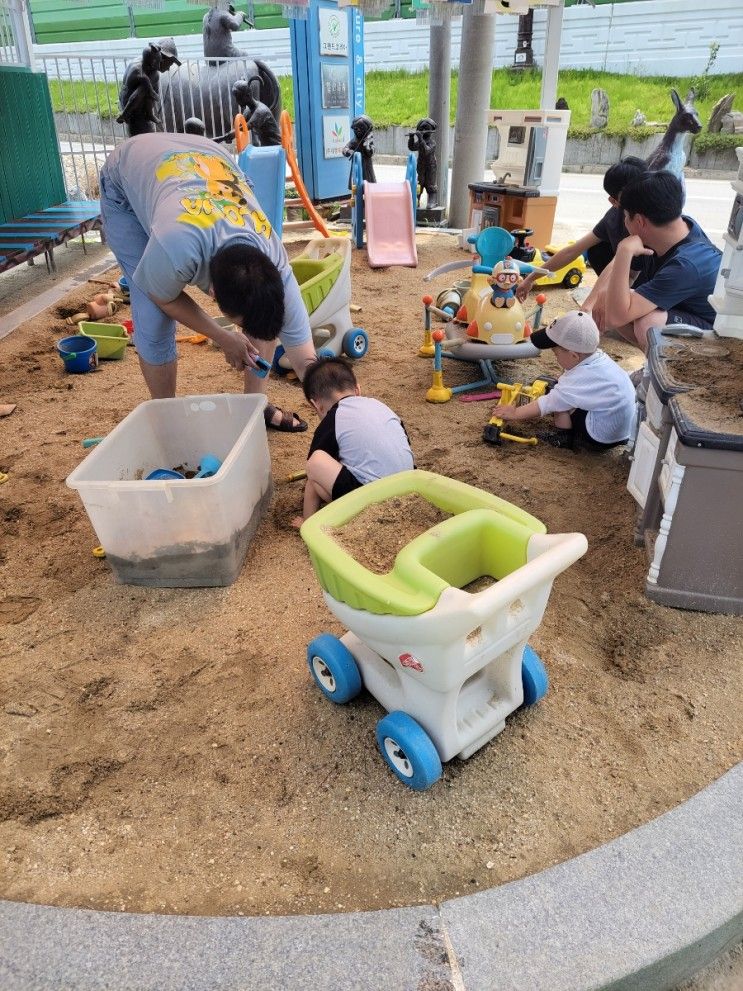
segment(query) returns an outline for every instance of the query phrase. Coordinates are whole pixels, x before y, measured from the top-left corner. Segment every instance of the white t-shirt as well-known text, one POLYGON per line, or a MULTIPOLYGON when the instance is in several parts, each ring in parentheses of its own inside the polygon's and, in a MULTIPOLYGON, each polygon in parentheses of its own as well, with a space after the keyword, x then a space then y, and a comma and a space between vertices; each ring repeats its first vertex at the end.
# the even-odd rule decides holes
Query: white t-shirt
POLYGON ((563 372, 554 388, 546 395, 537 400, 541 415, 550 413, 567 412, 577 408, 586 411, 586 430, 596 442, 611 444, 625 440, 631 435, 635 414, 635 390, 627 372, 622 369, 603 351, 597 350, 573 368, 563 372))
POLYGON ((400 419, 389 407, 374 398, 361 396, 346 396, 333 406, 319 424, 310 447, 310 455, 317 450, 323 450, 342 464, 363 484, 402 471, 414 468, 414 461, 407 434, 400 419))

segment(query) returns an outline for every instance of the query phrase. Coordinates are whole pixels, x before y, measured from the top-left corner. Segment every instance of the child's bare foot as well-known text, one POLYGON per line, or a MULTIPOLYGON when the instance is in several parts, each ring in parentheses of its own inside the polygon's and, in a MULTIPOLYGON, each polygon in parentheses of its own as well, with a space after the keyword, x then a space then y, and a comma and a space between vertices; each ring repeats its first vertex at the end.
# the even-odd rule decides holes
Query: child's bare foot
POLYGON ((292 518, 289 524, 294 528, 298 530, 300 529, 304 522, 304 517, 298 515, 292 518))

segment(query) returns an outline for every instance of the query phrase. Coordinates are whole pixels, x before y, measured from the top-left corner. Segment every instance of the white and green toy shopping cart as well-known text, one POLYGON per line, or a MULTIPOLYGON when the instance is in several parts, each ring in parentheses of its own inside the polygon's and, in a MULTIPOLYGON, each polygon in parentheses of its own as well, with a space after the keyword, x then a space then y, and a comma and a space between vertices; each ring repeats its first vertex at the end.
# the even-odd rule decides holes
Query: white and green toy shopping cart
POLYGON ((377 744, 387 764, 403 783, 416 790, 428 789, 442 774, 442 763, 456 757, 466 759, 504 729, 506 718, 520 706, 534 704, 546 694, 548 681, 544 664, 526 641, 540 625, 554 579, 587 551, 587 540, 581 533, 549 534, 539 520, 504 500, 466 484, 428 472, 413 469, 373 482, 324 507, 305 522, 301 530, 329 609, 348 630, 340 639, 326 633, 315 638, 308 646, 307 659, 312 676, 327 698, 337 703, 347 703, 365 687, 389 712, 377 725, 377 744), (371 572, 342 547, 332 534, 372 505, 414 493, 450 516, 409 541, 398 553, 392 568, 386 575, 371 572))

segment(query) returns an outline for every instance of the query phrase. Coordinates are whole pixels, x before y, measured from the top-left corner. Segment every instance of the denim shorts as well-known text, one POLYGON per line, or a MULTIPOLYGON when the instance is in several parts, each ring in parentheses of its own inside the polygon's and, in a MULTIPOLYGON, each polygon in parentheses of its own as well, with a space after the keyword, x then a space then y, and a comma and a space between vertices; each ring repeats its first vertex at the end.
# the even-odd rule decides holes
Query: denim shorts
POLYGON ((116 180, 116 176, 108 173, 105 166, 100 175, 100 204, 105 237, 129 282, 131 311, 134 328, 134 344, 140 357, 149 365, 162 365, 177 360, 177 352, 175 340, 176 324, 136 285, 133 276, 146 247, 149 236, 138 220, 116 180))

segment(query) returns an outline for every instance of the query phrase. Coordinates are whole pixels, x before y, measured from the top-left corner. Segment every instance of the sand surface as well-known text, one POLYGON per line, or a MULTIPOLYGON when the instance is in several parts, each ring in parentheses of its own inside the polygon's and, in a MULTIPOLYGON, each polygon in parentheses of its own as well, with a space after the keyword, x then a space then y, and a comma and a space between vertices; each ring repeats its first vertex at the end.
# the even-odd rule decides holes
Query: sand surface
MULTIPOLYGON (((302 541, 288 523, 301 504, 301 484, 280 487, 235 584, 223 589, 147 589, 116 585, 106 563, 90 554, 98 541, 77 495, 65 486, 65 478, 84 456, 81 439, 104 434, 147 397, 134 354, 82 377, 66 375, 52 343, 67 333, 58 312, 46 312, 0 342, 0 402, 18 403, 13 415, 0 421, 0 469, 10 476, 0 487, 0 754, 0 894, 6 898, 117 910, 228 914, 333 912, 437 901, 519 878, 592 848, 670 809, 741 759, 743 620, 674 610, 652 604, 642 594, 648 562, 632 541, 634 504, 625 488, 628 466, 619 452, 598 456, 519 446, 487 447, 480 439, 492 405, 485 403, 426 404, 432 362, 418 357, 424 273, 461 255, 449 235, 419 236, 419 269, 370 270, 363 251, 353 252, 353 301, 363 308, 354 319, 370 333, 370 351, 356 368, 363 391, 391 404, 405 420, 418 466, 465 481, 508 499, 542 519, 551 531, 584 531, 590 543, 587 555, 556 581, 543 624, 531 640, 550 670, 551 691, 539 705, 511 716, 503 733, 466 762, 452 761, 433 790, 418 795, 397 784, 375 749, 374 729, 382 708, 367 695, 346 707, 334 707, 314 688, 305 661, 306 643, 321 631, 344 632, 327 610, 302 541)), ((239 392, 240 381, 211 346, 180 345, 179 393, 239 392)), ((269 439, 275 479, 302 467, 310 436, 271 433, 269 439)), ((297 385, 282 379, 270 383, 271 400, 316 422, 297 385)), ((542 360, 503 363, 501 377, 527 381, 557 368, 547 354, 542 360)), ((548 288, 547 319, 571 307, 565 291, 548 288)), ((474 377, 469 365, 446 362, 444 380, 453 385, 474 377)), ((74 311, 101 286, 64 300, 63 312, 74 311)), ((633 357, 628 346, 610 341, 606 349, 616 357, 633 357)))

